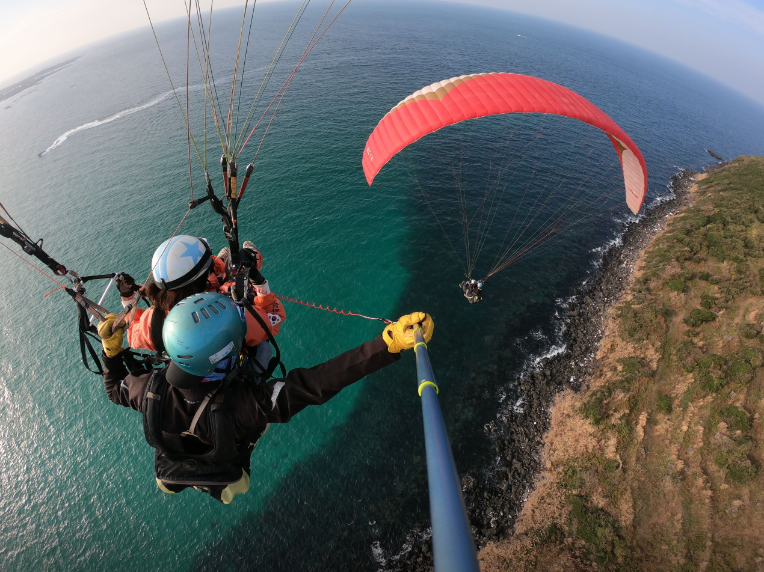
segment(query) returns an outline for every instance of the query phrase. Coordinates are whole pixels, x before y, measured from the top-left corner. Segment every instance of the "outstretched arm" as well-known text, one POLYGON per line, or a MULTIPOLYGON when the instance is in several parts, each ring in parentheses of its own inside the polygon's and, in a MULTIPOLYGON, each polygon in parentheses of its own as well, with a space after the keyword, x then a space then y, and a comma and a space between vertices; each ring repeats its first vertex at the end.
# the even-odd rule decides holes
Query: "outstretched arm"
POLYGON ((282 423, 287 422, 296 414, 309 405, 319 405, 325 403, 346 387, 400 359, 399 354, 390 353, 382 337, 378 337, 323 363, 310 368, 297 368, 288 372, 285 378, 271 380, 259 387, 246 387, 241 390, 247 392, 241 397, 243 414, 242 425, 254 424, 258 419, 266 418, 268 422, 282 423))
POLYGON ((433 321, 429 315, 418 312, 402 317, 398 322, 388 325, 380 336, 321 364, 310 368, 298 368, 290 371, 285 378, 272 380, 261 386, 248 389, 248 414, 255 418, 263 415, 269 422, 286 422, 307 406, 323 404, 346 387, 400 359, 400 352, 415 347, 414 328, 421 323, 425 333, 425 339, 429 342, 433 332, 433 321))

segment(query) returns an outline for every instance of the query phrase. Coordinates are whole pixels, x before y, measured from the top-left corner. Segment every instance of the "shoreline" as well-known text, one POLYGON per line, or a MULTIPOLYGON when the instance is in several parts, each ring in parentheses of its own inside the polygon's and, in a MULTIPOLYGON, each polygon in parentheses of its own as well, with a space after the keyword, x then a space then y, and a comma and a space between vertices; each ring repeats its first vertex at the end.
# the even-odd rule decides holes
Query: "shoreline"
MULTIPOLYGON (((682 169, 671 177, 668 186, 674 196, 645 211, 639 220, 624 224, 620 240, 605 251, 595 273, 575 290, 564 316, 558 319, 564 330, 565 350, 539 360, 536 366, 524 372, 502 408, 497 411, 496 419, 486 426, 486 432, 493 442, 494 458, 493 466, 478 474, 467 474, 462 479, 462 488, 478 550, 495 541, 506 539, 513 531, 525 503, 543 469, 542 451, 545 436, 550 428, 551 407, 556 397, 565 390, 581 391, 598 364, 596 357, 611 310, 626 292, 630 277, 641 254, 654 237, 662 231, 666 220, 692 201, 690 190, 698 173, 689 169, 682 169)), ((411 548, 390 561, 381 570, 400 572, 406 571, 421 572, 432 570, 432 550, 430 530, 419 529, 408 533, 405 544, 411 548)))

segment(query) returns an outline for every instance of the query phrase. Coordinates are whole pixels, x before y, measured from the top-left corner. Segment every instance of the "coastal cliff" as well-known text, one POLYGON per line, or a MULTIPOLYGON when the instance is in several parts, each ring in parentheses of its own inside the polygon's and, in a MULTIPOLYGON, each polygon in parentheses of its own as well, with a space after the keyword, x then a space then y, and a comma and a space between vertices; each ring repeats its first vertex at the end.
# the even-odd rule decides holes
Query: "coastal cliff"
POLYGON ((480 555, 482 571, 533 570, 759 570, 764 564, 764 491, 761 468, 764 457, 764 424, 761 420, 764 387, 764 157, 741 157, 700 176, 684 170, 672 183, 678 198, 627 231, 622 244, 607 253, 598 277, 578 295, 568 312, 569 342, 564 356, 558 356, 522 381, 521 389, 552 394, 543 433, 535 436, 522 426, 524 412, 509 420, 496 445, 509 456, 520 456, 508 434, 526 434, 529 446, 538 443, 540 454, 527 450, 533 461, 510 464, 505 489, 523 494, 519 515, 505 519, 507 529, 492 535, 480 521, 481 507, 501 499, 490 494, 470 494, 470 476, 465 484, 471 518, 484 542, 480 555), (535 462, 538 470, 532 478, 522 470, 535 462))

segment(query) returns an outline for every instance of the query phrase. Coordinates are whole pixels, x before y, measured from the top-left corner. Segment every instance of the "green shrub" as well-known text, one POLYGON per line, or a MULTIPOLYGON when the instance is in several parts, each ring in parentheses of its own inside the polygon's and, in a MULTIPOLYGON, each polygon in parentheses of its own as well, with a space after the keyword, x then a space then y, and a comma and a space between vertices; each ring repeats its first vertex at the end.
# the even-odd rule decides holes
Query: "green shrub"
POLYGON ((620 321, 622 334, 625 339, 637 341, 638 342, 647 340, 662 343, 662 337, 665 333, 665 321, 658 319, 663 315, 669 311, 667 309, 652 307, 646 305, 638 307, 629 302, 617 309, 617 316, 620 321))
POLYGON ((685 225, 686 223, 691 231, 696 231, 704 227, 709 224, 709 218, 702 214, 689 213, 685 218, 685 225))
POLYGON ((745 347, 738 352, 737 351, 737 356, 742 359, 748 363, 754 368, 758 368, 764 365, 764 354, 760 349, 753 347, 745 347))
POLYGON ((709 310, 703 309, 695 309, 690 312, 688 317, 684 319, 685 324, 691 327, 695 328, 699 327, 703 323, 712 321, 716 319, 716 314, 715 314, 709 310))
POLYGON ((585 482, 579 468, 572 464, 568 464, 563 470, 560 485, 564 490, 574 491, 579 489, 583 486, 585 482))
POLYGON ((701 300, 700 304, 702 308, 709 310, 715 305, 716 301, 716 297, 706 294, 701 294, 701 300))
POLYGON ((665 248, 661 247, 656 247, 648 252, 648 262, 652 264, 662 265, 668 263, 671 259, 668 253, 665 248))
POLYGON ((581 406, 580 413, 586 418, 590 420, 596 427, 606 420, 607 414, 604 407, 604 403, 611 393, 608 388, 603 388, 594 392, 591 398, 581 406))
POLYGON ((742 359, 736 358, 729 364, 728 371, 729 378, 733 381, 743 384, 749 383, 753 377, 753 367, 747 362, 742 359))
POLYGON ((730 481, 737 484, 745 484, 754 478, 758 472, 756 468, 748 458, 744 458, 740 459, 736 459, 727 466, 727 475, 730 481))
POLYGON ((559 523, 552 523, 543 530, 536 531, 536 537, 539 543, 543 545, 556 545, 562 543, 566 536, 564 528, 559 523))
POLYGON ((691 340, 686 340, 679 344, 676 350, 676 355, 677 359, 685 371, 690 372, 694 370, 698 362, 703 356, 701 351, 691 340))
POLYGON ((751 416, 746 412, 744 410, 733 405, 726 405, 719 410, 718 415, 727 425, 730 431, 740 431, 745 432, 750 431, 752 424, 751 416))
POLYGON ((671 400, 670 396, 664 394, 660 394, 657 399, 657 408, 660 413, 671 414, 673 410, 672 400, 671 400))
POLYGON ((645 284, 660 277, 659 273, 654 272, 651 272, 644 274, 641 280, 642 283, 645 284))
POLYGON ((647 368, 647 363, 645 359, 637 356, 630 356, 632 357, 620 358, 618 361, 622 368, 621 370, 623 374, 629 375, 633 375, 641 372, 647 368))
POLYGON ((710 353, 703 356, 698 362, 698 369, 702 371, 719 370, 724 367, 727 363, 727 359, 723 356, 716 354, 710 353))
POLYGON ((759 331, 756 325, 750 323, 746 323, 741 326, 741 334, 744 338, 749 339, 754 339, 759 335, 759 331))
POLYGON ((698 279, 702 280, 707 282, 711 280, 711 275, 708 271, 702 271, 697 274, 698 279))
POLYGON ((602 466, 605 472, 609 474, 613 474, 617 472, 621 468, 621 464, 618 460, 614 459, 606 459, 602 466))
POLYGON ((693 572, 698 570, 700 562, 702 561, 706 550, 706 534, 696 534, 688 537, 684 540, 688 561, 680 568, 681 572, 693 572))
POLYGON ((673 291, 681 293, 685 292, 687 288, 686 283, 682 280, 674 278, 669 280, 665 283, 668 288, 673 291))
POLYGON ((738 484, 745 484, 754 478, 758 474, 758 469, 747 456, 752 446, 752 440, 748 437, 744 436, 742 437, 734 437, 730 446, 718 451, 714 455, 714 462, 721 468, 726 469, 727 478, 733 483, 738 484))
POLYGON ((726 386, 729 380, 726 372, 727 360, 722 356, 711 353, 703 356, 697 361, 696 368, 696 376, 702 388, 706 391, 714 393, 718 393, 722 388, 726 386))
POLYGON ((717 211, 708 217, 707 224, 712 224, 720 226, 722 230, 729 221, 729 220, 725 213, 721 211, 717 211))
POLYGON ((633 432, 633 428, 632 423, 628 416, 623 416, 617 423, 613 428, 619 440, 619 442, 632 437, 633 432))
POLYGON ((607 570, 618 570, 632 557, 626 540, 621 533, 617 520, 603 509, 588 505, 585 497, 569 495, 567 500, 571 508, 568 524, 572 535, 584 541, 589 558, 598 565, 598 569, 607 570))
POLYGON ((717 393, 726 386, 729 380, 725 372, 721 371, 717 368, 701 368, 699 361, 696 376, 702 389, 708 392, 717 393))

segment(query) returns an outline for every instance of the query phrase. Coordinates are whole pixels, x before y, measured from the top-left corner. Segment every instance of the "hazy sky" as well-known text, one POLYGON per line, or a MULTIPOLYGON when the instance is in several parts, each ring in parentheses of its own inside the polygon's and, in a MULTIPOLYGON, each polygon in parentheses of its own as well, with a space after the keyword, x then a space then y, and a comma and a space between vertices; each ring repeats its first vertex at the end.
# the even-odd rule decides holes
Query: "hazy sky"
MULTIPOLYGON (((764 104, 764 0, 468 0, 477 3, 535 15, 590 29, 650 49, 698 70, 742 92, 764 104)), ((128 30, 149 25, 142 0, 0 0, 0 86, 7 84, 9 79, 32 67, 76 48, 128 30)), ((184 15, 184 3, 179 0, 146 0, 155 21, 184 15)), ((242 5, 244 0, 215 0, 215 7, 242 5)), ((358 4, 370 0, 353 0, 358 4)))

